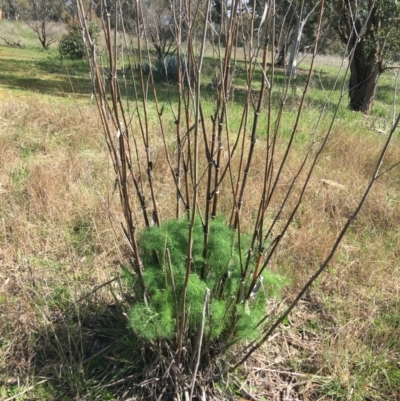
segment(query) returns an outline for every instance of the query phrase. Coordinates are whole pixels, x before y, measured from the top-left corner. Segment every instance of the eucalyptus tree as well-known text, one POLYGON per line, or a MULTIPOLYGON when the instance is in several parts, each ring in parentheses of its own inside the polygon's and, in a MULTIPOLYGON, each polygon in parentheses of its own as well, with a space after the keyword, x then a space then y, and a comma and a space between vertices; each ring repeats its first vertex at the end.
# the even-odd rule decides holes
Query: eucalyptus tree
MULTIPOLYGON (((118 7, 115 2, 110 3, 110 2, 97 1, 95 2, 92 0, 88 2, 93 10, 94 9, 97 16, 99 19, 107 18, 107 14, 111 17, 109 18, 111 29, 117 27, 117 30, 121 28, 121 22, 123 18, 124 24, 124 28, 129 32, 135 31, 136 17, 136 2, 131 0, 120 0, 118 3, 118 7)), ((75 1, 74 4, 76 6, 75 1)))
POLYGON ((350 100, 349 107, 355 111, 361 111, 367 114, 371 112, 379 78, 386 68, 386 64, 399 48, 400 14, 400 3, 396 0, 370 0, 366 1, 348 0, 338 0, 337 5, 338 18, 337 29, 341 41, 348 46, 350 57, 350 68, 351 74, 349 82, 349 96, 350 100))
POLYGON ((18 7, 15 1, 11 0, 1 0, 0 3, 0 9, 2 10, 4 18, 11 19, 18 19, 19 17, 18 7))
MULTIPOLYGON (((319 8, 320 0, 277 0, 272 3, 264 1, 249 0, 248 4, 250 8, 255 10, 255 23, 262 24, 263 17, 267 11, 266 9, 268 5, 274 7, 275 23, 275 34, 274 43, 276 50, 276 55, 275 64, 280 67, 284 67, 288 63, 287 70, 287 74, 295 78, 296 72, 297 60, 300 50, 306 48, 312 48, 315 40, 318 22, 319 8), (287 60, 288 53, 290 53, 289 60, 287 60)), ((330 22, 328 15, 331 9, 325 6, 321 28, 321 31, 325 31, 330 22)))
POLYGON ((301 42, 303 37, 304 30, 307 23, 314 14, 318 16, 318 12, 316 12, 317 7, 321 1, 318 1, 313 0, 309 1, 301 0, 299 9, 295 8, 293 13, 295 17, 296 25, 293 35, 291 47, 289 60, 286 71, 286 74, 292 76, 290 77, 295 78, 297 73, 297 61, 300 49, 301 42))

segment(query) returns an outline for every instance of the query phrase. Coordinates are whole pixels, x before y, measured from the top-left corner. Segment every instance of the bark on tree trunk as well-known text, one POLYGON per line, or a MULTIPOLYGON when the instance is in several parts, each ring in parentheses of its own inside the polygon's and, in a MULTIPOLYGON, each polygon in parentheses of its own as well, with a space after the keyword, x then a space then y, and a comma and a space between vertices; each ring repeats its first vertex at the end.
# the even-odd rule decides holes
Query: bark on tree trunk
POLYGON ((290 53, 288 65, 287 66, 286 75, 294 79, 297 75, 297 61, 299 53, 300 48, 300 44, 303 33, 304 27, 309 15, 304 19, 299 21, 297 31, 294 36, 290 53))
POLYGON ((285 63, 287 52, 287 47, 286 42, 283 42, 278 48, 278 56, 275 64, 276 64, 277 67, 281 67, 283 68, 285 67, 285 63))
POLYGON ((355 52, 350 67, 349 95, 350 101, 349 106, 351 110, 358 111, 368 114, 371 112, 374 98, 379 78, 382 72, 381 63, 376 58, 374 52, 366 53, 363 44, 364 44, 362 39, 356 46, 355 52))
POLYGON ((361 111, 366 114, 370 114, 371 112, 376 90, 380 76, 384 70, 382 60, 382 53, 383 51, 381 42, 378 38, 374 36, 375 29, 381 25, 381 22, 372 1, 369 6, 370 16, 365 26, 365 32, 362 32, 362 24, 360 19, 356 19, 353 25, 351 18, 347 16, 347 34, 350 39, 350 49, 354 49, 354 54, 350 66, 349 99, 349 109, 356 111, 361 111))

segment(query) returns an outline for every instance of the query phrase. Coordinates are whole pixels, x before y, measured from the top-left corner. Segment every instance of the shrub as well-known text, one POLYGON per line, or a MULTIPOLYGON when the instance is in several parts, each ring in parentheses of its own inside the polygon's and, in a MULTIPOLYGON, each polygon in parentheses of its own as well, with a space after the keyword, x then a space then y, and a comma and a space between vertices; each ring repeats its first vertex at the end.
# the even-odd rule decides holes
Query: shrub
MULTIPOLYGON (((231 338, 232 341, 257 338, 259 330, 255 327, 265 314, 265 299, 278 294, 288 280, 267 270, 263 275, 261 288, 250 301, 235 303, 241 282, 240 254, 236 239, 236 233, 221 219, 214 219, 210 225, 208 252, 206 256, 203 255, 203 226, 199 218, 195 224, 193 232, 193 264, 187 291, 186 313, 189 318, 189 332, 198 334, 201 324, 204 298, 207 288, 210 290, 209 315, 205 324, 204 334, 207 344, 220 340, 220 336, 231 338), (206 277, 201 280, 201 271, 206 266, 206 277)), ((187 262, 187 258, 189 223, 187 219, 175 219, 164 222, 159 228, 148 228, 140 235, 138 243, 145 269, 144 274, 149 300, 145 302, 145 294, 136 275, 129 274, 131 286, 140 300, 130 308, 129 317, 130 324, 137 336, 144 340, 154 340, 161 338, 171 340, 177 331, 176 323, 181 317, 175 297, 181 300, 187 262)), ((241 244, 241 251, 243 255, 250 242, 242 237, 241 244)))
MULTIPOLYGON (((142 68, 144 73, 148 74, 152 71, 154 79, 157 81, 178 82, 179 78, 179 67, 178 58, 175 56, 166 56, 163 60, 157 59, 154 65, 147 63, 143 63, 142 68)), ((180 65, 182 76, 185 76, 186 72, 186 63, 182 58, 180 65)))
POLYGON ((71 24, 68 28, 68 33, 61 38, 59 42, 59 51, 61 58, 76 59, 80 59, 84 58, 85 54, 85 47, 82 35, 82 31, 81 27, 77 24, 71 24))
MULTIPOLYGON (((71 23, 68 27, 68 33, 61 38, 59 42, 59 51, 61 58, 65 58, 74 60, 81 59, 85 58, 85 44, 83 38, 81 25, 77 23, 71 23)), ((90 21, 89 28, 89 32, 92 38, 96 40, 99 30, 98 25, 90 21)))

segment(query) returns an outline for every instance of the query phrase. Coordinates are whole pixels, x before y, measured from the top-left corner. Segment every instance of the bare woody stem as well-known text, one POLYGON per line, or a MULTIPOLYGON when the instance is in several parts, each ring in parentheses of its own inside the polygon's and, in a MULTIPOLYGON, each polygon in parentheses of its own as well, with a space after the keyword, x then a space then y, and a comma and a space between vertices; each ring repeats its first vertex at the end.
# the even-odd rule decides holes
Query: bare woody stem
POLYGON ((351 224, 357 216, 364 204, 375 182, 381 175, 379 174, 381 166, 400 120, 400 114, 399 114, 394 124, 383 148, 381 152, 374 171, 371 178, 357 207, 354 212, 350 214, 346 222, 335 241, 330 252, 319 268, 310 278, 306 283, 290 305, 270 327, 256 344, 248 350, 244 357, 235 365, 229 370, 233 371, 240 366, 266 341, 282 322, 283 322, 296 306, 305 293, 326 268, 334 255, 351 224))

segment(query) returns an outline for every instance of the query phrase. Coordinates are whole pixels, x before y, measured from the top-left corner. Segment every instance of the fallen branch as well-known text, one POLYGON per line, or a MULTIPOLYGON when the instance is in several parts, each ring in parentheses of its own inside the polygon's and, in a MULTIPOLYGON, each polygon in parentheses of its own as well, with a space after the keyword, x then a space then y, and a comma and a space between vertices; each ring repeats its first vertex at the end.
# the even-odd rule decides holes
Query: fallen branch
POLYGON ((7 40, 6 38, 0 36, 0 40, 1 38, 6 44, 7 45, 11 47, 17 47, 21 48, 25 47, 19 42, 21 41, 16 42, 7 40))

